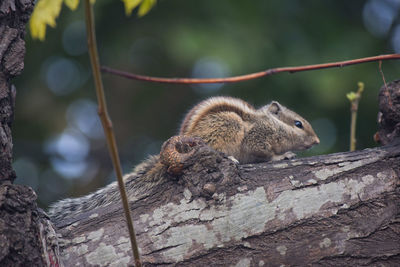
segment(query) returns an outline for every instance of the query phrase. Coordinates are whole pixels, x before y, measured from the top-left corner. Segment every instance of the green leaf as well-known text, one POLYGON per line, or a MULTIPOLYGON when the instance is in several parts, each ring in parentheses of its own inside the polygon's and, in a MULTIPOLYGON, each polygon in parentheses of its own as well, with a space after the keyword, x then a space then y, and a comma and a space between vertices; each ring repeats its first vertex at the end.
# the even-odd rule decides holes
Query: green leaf
POLYGON ((36 5, 31 17, 29 25, 32 37, 35 39, 40 39, 42 42, 45 38, 46 30, 46 26, 48 25, 55 28, 56 24, 55 19, 57 18, 60 12, 63 0, 39 0, 36 5))
POLYGON ((122 0, 124 3, 125 8, 125 12, 127 16, 130 16, 134 8, 135 8, 144 0, 122 0))
POLYGON ((156 3, 156 0, 143 0, 143 1, 139 8, 138 12, 138 16, 141 17, 147 14, 156 3))
POLYGON ((357 86, 358 84, 358 93, 362 94, 361 93, 364 91, 364 83, 362 82, 358 82, 357 86))
POLYGON ((79 0, 64 0, 65 5, 71 9, 71 10, 75 10, 78 6, 79 4, 79 0))
MULTIPOLYGON (((63 2, 72 10, 76 10, 79 4, 79 0, 38 0, 30 19, 29 26, 31 35, 34 39, 38 39, 44 41, 46 33, 46 26, 55 27, 56 25, 55 19, 59 16, 63 2)), ((95 4, 95 0, 90 0, 90 4, 95 4)))
POLYGON ((350 101, 354 101, 356 99, 357 95, 357 94, 353 92, 349 92, 351 93, 346 94, 346 96, 350 101))

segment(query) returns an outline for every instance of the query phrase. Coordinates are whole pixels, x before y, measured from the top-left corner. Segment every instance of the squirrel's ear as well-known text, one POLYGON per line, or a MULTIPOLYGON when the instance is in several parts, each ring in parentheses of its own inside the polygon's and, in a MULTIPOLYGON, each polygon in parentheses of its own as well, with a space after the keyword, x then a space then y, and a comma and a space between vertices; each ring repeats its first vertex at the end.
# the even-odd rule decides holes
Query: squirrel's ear
POLYGON ((281 110, 281 106, 278 102, 275 101, 271 102, 268 106, 268 111, 274 114, 278 114, 281 110))

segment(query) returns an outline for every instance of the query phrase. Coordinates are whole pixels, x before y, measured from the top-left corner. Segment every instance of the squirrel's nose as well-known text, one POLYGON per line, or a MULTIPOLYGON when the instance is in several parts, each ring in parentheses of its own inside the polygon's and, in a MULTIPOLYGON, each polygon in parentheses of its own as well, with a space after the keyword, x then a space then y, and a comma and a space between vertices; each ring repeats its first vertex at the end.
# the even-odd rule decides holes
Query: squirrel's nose
POLYGON ((315 137, 314 143, 317 144, 321 143, 320 142, 320 139, 317 137, 315 137))

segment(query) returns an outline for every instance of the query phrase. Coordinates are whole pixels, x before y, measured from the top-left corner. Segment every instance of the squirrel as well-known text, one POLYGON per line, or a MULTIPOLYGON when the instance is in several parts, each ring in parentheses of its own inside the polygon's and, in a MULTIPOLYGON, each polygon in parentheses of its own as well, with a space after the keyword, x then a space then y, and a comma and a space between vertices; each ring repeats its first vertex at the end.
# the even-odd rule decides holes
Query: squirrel
MULTIPOLYGON (((153 156, 141 163, 130 173, 124 176, 129 201, 133 202, 151 193, 151 189, 164 181, 166 173, 179 174, 184 164, 185 159, 191 155, 191 147, 203 142, 217 151, 224 153, 237 163, 253 163, 277 160, 294 157, 293 151, 305 150, 320 142, 310 123, 299 115, 275 101, 258 109, 240 99, 229 97, 212 97, 201 102, 192 108, 185 117, 180 127, 179 136, 174 136, 164 143, 159 155, 153 156)), ((79 198, 62 200, 50 206, 48 213, 52 221, 56 223, 75 215, 99 207, 103 207, 119 201, 120 197, 116 181, 107 186, 91 194, 79 198)))
POLYGON ((257 110, 245 101, 230 97, 213 97, 199 103, 188 113, 184 119, 180 129, 180 135, 197 136, 204 140, 204 142, 216 150, 233 157, 241 163, 252 163, 283 159, 295 156, 291 151, 305 150, 320 142, 311 125, 304 118, 275 101, 257 110))

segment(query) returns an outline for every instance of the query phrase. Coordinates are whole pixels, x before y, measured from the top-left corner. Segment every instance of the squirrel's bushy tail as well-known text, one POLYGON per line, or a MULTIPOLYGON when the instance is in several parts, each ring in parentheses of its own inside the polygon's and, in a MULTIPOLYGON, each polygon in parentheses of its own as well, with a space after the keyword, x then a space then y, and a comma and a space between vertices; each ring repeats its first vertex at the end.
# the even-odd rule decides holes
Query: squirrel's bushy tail
MULTIPOLYGON (((120 195, 117 183, 113 182, 105 187, 85 196, 77 198, 70 198, 59 201, 51 205, 47 213, 53 223, 57 224, 63 220, 99 207, 104 207, 111 204, 121 202, 120 195)), ((150 192, 152 187, 160 182, 162 179, 165 168, 159 161, 159 156, 151 156, 151 157, 135 167, 134 171, 124 176, 124 180, 129 201, 131 202, 136 200, 144 194, 150 192)))
POLYGON ((67 217, 73 216, 75 214, 79 214, 88 211, 97 207, 107 206, 107 205, 112 203, 115 199, 117 202, 119 195, 116 182, 113 182, 107 186, 98 190, 95 192, 85 196, 77 198, 70 198, 61 200, 51 205, 47 213, 50 217, 53 222, 57 222, 67 217))

